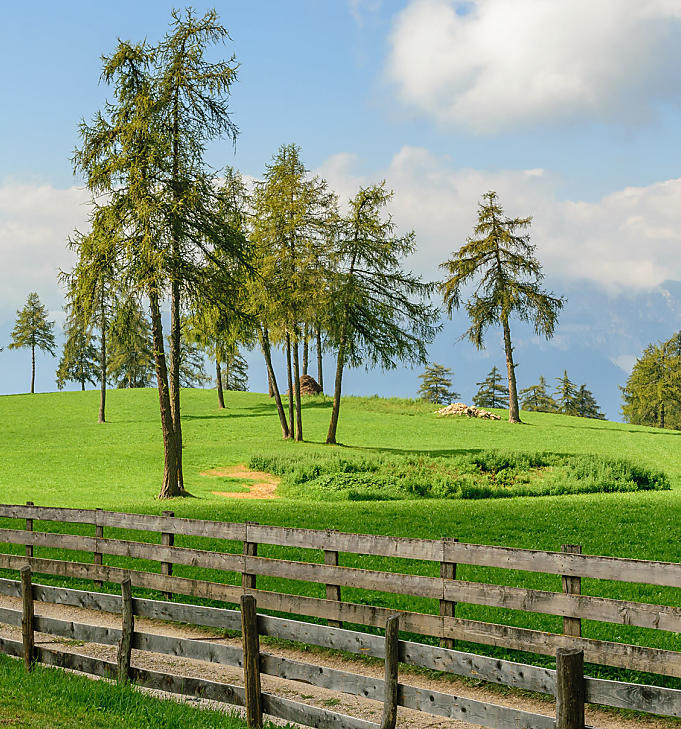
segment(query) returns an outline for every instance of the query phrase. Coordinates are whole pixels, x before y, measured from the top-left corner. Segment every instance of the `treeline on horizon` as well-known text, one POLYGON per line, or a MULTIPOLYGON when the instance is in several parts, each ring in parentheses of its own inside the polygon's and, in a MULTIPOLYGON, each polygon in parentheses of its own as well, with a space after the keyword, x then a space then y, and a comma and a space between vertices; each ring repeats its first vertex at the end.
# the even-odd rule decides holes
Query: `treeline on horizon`
MULTIPOLYGON (((238 135, 229 104, 231 87, 237 80, 238 64, 234 56, 214 62, 206 57, 230 37, 213 9, 200 17, 189 9, 173 12, 169 29, 159 43, 119 41, 112 55, 103 57, 102 79, 113 96, 90 120, 79 123, 80 142, 71 161, 91 194, 89 230, 76 232, 67 243, 78 259, 73 269, 59 276, 66 289, 66 341, 57 381, 100 382, 99 422, 106 422, 106 382, 137 387, 157 383, 164 450, 163 498, 184 495, 180 387, 207 377, 201 368, 201 349, 215 361, 218 388, 246 383, 239 347, 261 348, 284 439, 304 440, 300 380, 309 365, 310 343, 317 351, 317 378, 323 382, 322 351, 334 352, 333 400, 326 443, 336 444, 344 370, 348 366, 395 368, 398 363, 427 364, 428 346, 442 326, 440 308, 431 299, 440 292, 449 315, 463 307, 471 324, 464 335, 479 349, 490 326, 501 327, 507 368, 505 390, 510 422, 521 423, 519 404, 553 399, 538 385, 518 393, 510 324, 511 317, 532 324, 536 334, 551 339, 565 300, 542 288, 543 274, 529 235, 531 217, 509 218, 492 190, 482 196, 473 235, 441 265, 445 280, 430 283, 405 268, 405 261, 416 249, 415 232, 399 233, 388 210, 393 196, 384 181, 360 187, 345 207, 323 178, 308 174, 296 144, 283 144, 266 166, 262 178, 250 184, 231 166, 217 171, 206 162, 206 146, 220 140, 235 145, 238 135), (284 351, 285 381, 279 381, 271 359, 274 347, 284 351), (162 308, 170 309, 169 332, 164 331, 162 308)), ((13 332, 11 347, 31 347, 34 365, 36 347, 55 354, 54 334, 37 294, 31 294, 13 332)), ((591 397, 592 417, 603 417, 585 385, 580 392, 591 397)), ((577 396, 565 372, 568 400, 577 396)))

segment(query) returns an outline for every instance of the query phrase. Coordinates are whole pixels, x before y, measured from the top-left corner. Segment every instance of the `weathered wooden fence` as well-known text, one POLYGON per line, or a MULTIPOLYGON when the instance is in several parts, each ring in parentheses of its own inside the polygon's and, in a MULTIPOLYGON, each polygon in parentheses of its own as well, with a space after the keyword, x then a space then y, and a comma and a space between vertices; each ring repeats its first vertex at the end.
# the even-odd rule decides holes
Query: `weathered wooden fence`
POLYGON ((451 647, 454 639, 555 656, 558 648, 583 650, 585 661, 681 678, 681 652, 582 637, 581 619, 650 628, 675 633, 681 632, 681 608, 579 594, 583 577, 681 588, 681 564, 581 554, 579 545, 564 545, 562 553, 461 543, 453 539, 427 540, 280 527, 248 523, 228 523, 163 516, 19 505, 0 505, 0 516, 20 520, 21 528, 0 528, 0 542, 27 546, 25 555, 0 553, 0 568, 18 569, 26 564, 39 573, 120 583, 128 576, 134 586, 237 604, 242 594, 254 594, 260 609, 325 619, 338 628, 343 622, 383 628, 393 609, 343 600, 343 587, 349 587, 430 598, 439 601, 439 614, 400 610, 400 628, 404 631, 441 638, 443 646, 451 647), (456 605, 468 603, 563 617, 563 634, 457 618, 456 605), (562 578, 562 592, 456 580, 456 566, 463 564, 552 574, 562 578), (346 567, 339 564, 339 553, 402 558, 440 563, 440 577, 346 567), (326 585, 326 599, 257 589, 257 576, 281 577, 326 585), (325 563, 258 557, 258 545, 276 545, 322 551, 325 563), (242 554, 174 546, 175 534, 242 542, 242 554), (173 565, 186 565, 241 574, 241 586, 173 575, 173 565), (94 525, 95 537, 35 530, 36 520, 94 525), (161 562, 160 573, 103 565, 102 554, 161 562), (106 538, 107 527, 159 533, 161 544, 106 538), (42 547, 93 553, 92 563, 40 557, 35 552, 42 547))
POLYGON ((573 649, 558 649, 556 671, 398 639, 398 614, 389 618, 385 637, 265 615, 257 615, 253 595, 241 596, 241 611, 134 598, 129 579, 122 582, 121 596, 32 584, 29 567, 22 568, 21 581, 0 579, 0 594, 22 597, 22 610, 0 608, 0 623, 22 628, 22 642, 0 638, 0 652, 24 658, 29 669, 35 661, 119 680, 128 680, 145 687, 204 698, 246 707, 249 725, 260 728, 263 713, 310 726, 325 728, 377 729, 377 724, 261 692, 260 673, 384 702, 381 729, 394 729, 397 706, 495 729, 584 729, 584 702, 595 703, 672 716, 681 717, 681 690, 595 679, 583 676, 583 652, 573 649), (556 718, 412 686, 398 680, 398 661, 556 696, 556 718), (259 635, 267 635, 386 659, 384 680, 271 655, 260 650, 259 635), (244 687, 152 671, 130 666, 131 649, 185 657, 244 669, 244 687), (136 616, 242 631, 242 648, 210 642, 141 632, 135 629, 136 616), (120 630, 35 615, 34 601, 70 605, 121 614, 120 630), (41 646, 34 638, 34 631, 73 640, 118 646, 116 663, 41 646))

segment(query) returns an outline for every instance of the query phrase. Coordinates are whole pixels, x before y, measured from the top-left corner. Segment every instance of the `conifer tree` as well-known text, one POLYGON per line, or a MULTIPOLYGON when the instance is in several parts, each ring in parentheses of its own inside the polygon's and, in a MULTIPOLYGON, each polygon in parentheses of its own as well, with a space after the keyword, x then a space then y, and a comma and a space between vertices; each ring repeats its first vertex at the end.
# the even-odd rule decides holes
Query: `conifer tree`
POLYGON ((586 384, 582 384, 577 392, 576 401, 577 414, 581 417, 605 420, 605 414, 601 412, 597 402, 592 392, 586 388, 586 384))
POLYGON ((222 385, 226 390, 233 391, 248 391, 248 377, 247 373, 248 367, 247 363, 237 348, 234 348, 225 359, 221 375, 222 385))
POLYGON ((17 318, 11 336, 10 349, 27 348, 31 350, 31 370, 30 393, 35 393, 35 357, 36 349, 44 351, 55 357, 56 344, 54 334, 54 321, 48 321, 46 308, 42 305, 36 292, 31 292, 23 309, 17 311, 17 318))
POLYGON ((557 412, 558 406, 555 400, 548 394, 546 381, 544 377, 540 376, 538 384, 531 386, 520 391, 519 395, 523 410, 553 413, 557 412))
POLYGON ((418 376, 422 381, 418 391, 419 397, 434 404, 441 404, 450 403, 459 398, 460 394, 452 390, 452 370, 442 365, 433 362, 431 365, 427 366, 424 372, 418 376))
POLYGON ((631 423, 666 428, 681 428, 681 333, 677 333, 667 342, 648 345, 634 366, 625 386, 622 390, 624 402, 622 409, 625 420, 631 423))
POLYGON ((512 315, 533 324, 536 333, 551 339, 564 300, 542 290, 541 285, 543 278, 542 270, 527 232, 532 218, 509 218, 505 216, 495 192, 491 191, 484 195, 478 211, 478 221, 472 237, 447 261, 441 265, 451 276, 442 283, 442 292, 450 315, 462 305, 462 290, 468 284, 476 281, 473 294, 464 304, 471 323, 466 335, 479 349, 483 348, 485 330, 492 325, 501 325, 508 373, 509 405, 509 422, 520 422, 514 361, 509 321, 512 315))
POLYGON ((92 341, 90 335, 79 316, 72 314, 68 316, 65 333, 66 337, 56 375, 57 386, 61 391, 67 382, 71 381, 79 383, 84 392, 86 383, 97 384, 99 372, 99 361, 98 352, 92 341))
POLYGON ((479 389, 473 399, 474 406, 484 408, 507 408, 509 404, 509 393, 508 389, 505 385, 501 373, 497 367, 495 365, 484 380, 476 383, 479 389))
POLYGON ((337 358, 332 411, 326 443, 335 444, 341 400, 342 380, 345 366, 378 365, 388 369, 395 367, 398 361, 426 363, 427 345, 439 330, 438 311, 428 303, 434 286, 402 268, 404 259, 414 252, 414 232, 396 236, 394 221, 385 211, 393 195, 383 183, 361 188, 350 202, 349 213, 340 220, 336 237, 335 262, 330 306, 328 339, 337 347, 337 358))
POLYGON ((154 373, 154 365, 151 327, 138 301, 133 296, 128 296, 118 302, 108 328, 109 348, 108 377, 118 388, 147 388, 153 383, 154 373))
POLYGON ((579 392, 577 386, 569 379, 567 370, 564 370, 563 377, 556 378, 557 386, 554 394, 554 398, 558 406, 558 413, 574 416, 579 416, 579 405, 578 396, 579 392))

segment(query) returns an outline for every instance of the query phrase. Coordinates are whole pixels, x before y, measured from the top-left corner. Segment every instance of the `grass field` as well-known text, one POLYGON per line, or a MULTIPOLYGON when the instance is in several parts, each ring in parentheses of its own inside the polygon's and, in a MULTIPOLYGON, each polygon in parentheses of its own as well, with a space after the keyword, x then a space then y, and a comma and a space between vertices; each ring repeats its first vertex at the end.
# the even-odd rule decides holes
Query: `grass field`
MULTIPOLYGON (((27 729, 188 729, 245 729, 246 723, 238 716, 210 710, 202 710, 187 704, 154 698, 128 686, 121 686, 67 673, 59 669, 37 666, 31 674, 24 672, 23 662, 0 655, 0 726, 15 726, 27 729)), ((268 729, 274 726, 268 723, 268 729)))
MULTIPOLYGON (((162 456, 156 392, 152 390, 112 391, 108 398, 108 424, 96 424, 98 392, 84 392, 0 397, 0 431, 3 447, 0 471, 0 499, 4 502, 127 510, 154 513, 170 508, 183 516, 429 538, 454 537, 469 542, 556 550, 563 543, 581 543, 584 552, 681 562, 681 433, 556 415, 524 413, 525 426, 499 421, 435 418, 429 405, 372 398, 348 398, 343 404, 338 436, 344 445, 333 449, 323 445, 330 410, 329 404, 315 399, 304 407, 305 443, 282 442, 274 405, 266 396, 249 393, 228 393, 228 410, 218 411, 214 391, 183 391, 185 483, 196 498, 160 502, 155 498, 160 486, 162 456), (228 500, 210 493, 214 490, 239 491, 239 484, 225 484, 200 474, 205 470, 246 462, 261 455, 303 459, 327 458, 330 451, 354 458, 418 455, 444 459, 493 450, 518 453, 595 454, 614 459, 626 458, 639 465, 665 470, 672 490, 472 500, 414 499, 383 501, 228 500)), ((681 590, 584 580, 584 593, 681 606, 681 590)), ((667 633, 584 621, 585 636, 681 649, 681 637, 667 633)), ((559 577, 462 566, 458 574, 462 579, 499 582, 551 590, 561 589, 559 577)), ((559 618, 464 605, 456 615, 549 630, 560 630, 559 618)), ((346 590, 348 599, 428 611, 437 610, 434 600, 346 590)), ((342 564, 434 574, 438 566, 343 555, 342 564)), ((322 596, 323 587, 264 577, 258 586, 322 596)), ((238 546, 194 538, 178 538, 177 545, 228 550, 238 546)), ((177 574, 224 580, 230 576, 188 567, 177 567, 177 574)), ((263 548, 261 554, 310 559, 303 551, 263 548)), ((110 564, 127 564, 124 559, 104 558, 110 564)), ((39 554, 58 556, 53 550, 41 549, 39 554)))

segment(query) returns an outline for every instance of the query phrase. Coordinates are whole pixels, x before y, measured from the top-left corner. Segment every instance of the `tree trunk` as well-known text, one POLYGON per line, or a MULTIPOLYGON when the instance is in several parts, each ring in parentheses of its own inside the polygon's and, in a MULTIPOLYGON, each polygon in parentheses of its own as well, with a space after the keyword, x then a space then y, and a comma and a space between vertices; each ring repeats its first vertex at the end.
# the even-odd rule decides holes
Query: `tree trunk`
POLYGON ((290 438, 289 428, 273 368, 271 358, 271 352, 267 329, 263 327, 259 332, 261 346, 265 360, 270 385, 275 401, 280 421, 282 432, 282 437, 286 439, 290 438))
POLYGON ((216 356, 216 379, 217 385, 218 405, 220 409, 224 409, 225 405, 224 398, 222 382, 222 373, 221 369, 220 358, 216 356))
POLYGON ((81 380, 81 391, 85 392, 85 381, 83 380, 81 380))
POLYGON ((296 429, 295 438, 298 442, 303 440, 302 423, 302 410, 301 403, 300 380, 299 357, 299 343, 296 335, 293 344, 293 348, 294 384, 295 405, 296 417, 296 429))
POLYGON ((302 375, 308 375, 309 355, 309 331, 308 326, 309 325, 305 324, 304 329, 303 347, 302 358, 302 375))
POLYGON ((289 428, 289 434, 290 438, 295 438, 294 399, 294 393, 292 373, 291 354, 291 345, 289 333, 287 331, 285 339, 285 346, 287 369, 288 391, 289 428))
POLYGON ((106 391, 106 372, 107 368, 106 351, 106 329, 107 323, 106 319, 105 298, 104 283, 101 284, 102 289, 100 299, 100 327, 101 331, 100 350, 100 400, 98 418, 98 423, 105 423, 106 391))
POLYGON ((187 495, 179 481, 177 443, 173 427, 167 369, 165 356, 161 315, 157 291, 150 291, 149 296, 151 317, 155 367, 158 387, 161 423, 164 449, 164 470, 162 486, 159 496, 161 499, 187 495))
POLYGON ((340 335, 335 379, 333 405, 330 424, 326 440, 326 444, 336 444, 336 433, 339 415, 341 394, 346 342, 347 324, 347 319, 343 323, 340 335))
POLYGON ((506 359, 508 375, 509 403, 509 422, 514 423, 521 423, 519 412, 515 371, 515 366, 513 360, 513 352, 508 319, 502 319, 506 359))
POLYGON ((273 397, 274 395, 274 390, 271 376, 270 375, 269 369, 267 370, 268 386, 268 393, 269 397, 273 397))
MULTIPOLYGON (((178 280, 173 280, 171 287, 171 321, 170 344, 170 372, 169 383, 170 403, 173 428, 177 445, 178 473, 179 486, 183 489, 182 450, 182 438, 180 404, 180 383, 181 331, 180 308, 180 289, 178 280)), ((173 248, 177 246, 174 241, 173 248)))
POLYGON ((32 371, 31 378, 30 393, 34 395, 35 387, 35 344, 32 344, 32 371))
POLYGON ((317 363, 317 381, 323 393, 324 388, 323 383, 323 375, 322 352, 321 330, 320 327, 317 327, 316 332, 316 341, 317 363))
POLYGON ((659 410, 659 427, 664 429, 665 425, 665 406, 664 402, 661 402, 659 410))

